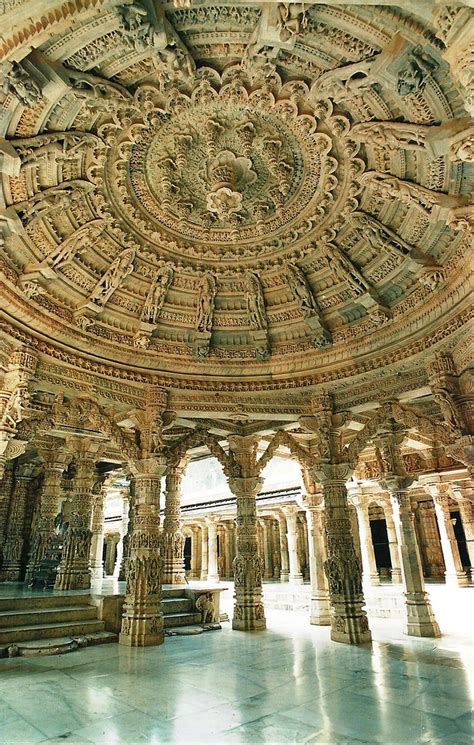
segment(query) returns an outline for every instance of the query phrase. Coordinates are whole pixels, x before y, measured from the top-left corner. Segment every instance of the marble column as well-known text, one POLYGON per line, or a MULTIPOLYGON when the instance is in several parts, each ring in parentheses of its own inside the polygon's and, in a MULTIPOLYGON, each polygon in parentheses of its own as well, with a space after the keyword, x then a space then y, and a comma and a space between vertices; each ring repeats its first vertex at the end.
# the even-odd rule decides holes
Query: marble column
POLYGON ((199 554, 200 556, 199 546, 201 541, 201 537, 200 530, 197 526, 191 526, 191 558, 190 577, 194 579, 200 579, 200 569, 199 554))
POLYGON ((71 501, 71 510, 68 527, 65 535, 61 559, 56 578, 55 589, 61 590, 82 589, 89 589, 91 580, 90 563, 91 541, 92 537, 91 524, 94 482, 97 477, 95 470, 95 464, 99 453, 103 448, 103 443, 85 438, 71 438, 68 442, 68 446, 74 454, 75 474, 73 484, 73 495, 71 501))
POLYGON ((322 499, 312 495, 307 495, 306 500, 308 507, 306 512, 308 525, 311 594, 310 605, 310 623, 314 625, 330 626, 330 603, 327 579, 324 569, 326 558, 326 553, 324 537, 324 516, 322 499))
POLYGON ((469 584, 467 576, 462 566, 458 545, 455 535, 453 525, 451 521, 449 499, 450 485, 446 483, 442 483, 439 476, 432 476, 430 477, 422 477, 418 480, 425 486, 427 492, 432 496, 434 504, 440 537, 445 567, 445 579, 446 585, 453 587, 465 587, 469 584))
POLYGON ((272 542, 273 550, 272 556, 273 566, 273 578, 281 581, 281 552, 280 545, 279 528, 279 524, 278 519, 272 516, 271 523, 272 542))
POLYGON ((297 536, 298 526, 297 522, 298 508, 295 506, 282 507, 286 518, 287 528, 288 556, 289 556, 289 582, 292 584, 303 584, 303 576, 300 570, 297 547, 297 536))
POLYGON ((133 524, 134 512, 135 498, 133 490, 133 478, 129 486, 129 490, 128 511, 126 532, 123 537, 122 542, 122 556, 118 579, 121 581, 126 581, 126 564, 129 554, 130 539, 133 532, 133 524))
POLYGON ((116 548, 120 540, 120 534, 116 533, 112 534, 108 534, 104 536, 104 541, 106 546, 105 567, 105 577, 112 577, 114 571, 116 556, 116 548))
POLYGON ((232 574, 231 570, 232 564, 232 525, 226 522, 225 527, 225 577, 230 578, 232 574))
POLYGON ((7 530, 8 520, 8 513, 10 508, 10 504, 13 491, 13 461, 7 461, 4 468, 3 476, 0 480, 0 566, 1 568, 4 543, 7 530))
POLYGON ((185 584, 184 557, 184 537, 181 527, 181 492, 180 487, 184 468, 176 466, 169 466, 166 478, 165 501, 165 509, 162 538, 162 549, 164 561, 164 571, 163 582, 171 584, 185 584))
POLYGON ((399 547, 394 523, 392 515, 392 508, 390 503, 386 507, 384 504, 384 509, 389 547, 391 563, 391 579, 393 584, 398 584, 402 583, 402 573, 401 568, 399 547))
POLYGON ((286 519, 283 514, 279 513, 278 516, 278 523, 280 546, 281 562, 280 582, 289 582, 289 557, 288 553, 287 530, 286 519))
POLYGON ((17 581, 21 579, 23 555, 25 536, 25 516, 28 493, 36 468, 36 464, 25 462, 18 462, 14 474, 14 484, 11 499, 7 525, 2 553, 3 558, 0 576, 0 581, 17 581))
POLYGON ((164 642, 163 619, 161 608, 161 595, 164 564, 160 551, 160 494, 161 478, 166 470, 166 459, 161 454, 132 462, 131 466, 134 480, 134 512, 126 565, 126 594, 119 643, 128 646, 143 646, 158 645, 164 642))
POLYGON ((201 570, 200 579, 205 582, 208 578, 208 560, 209 556, 208 545, 208 528, 206 524, 201 525, 201 570))
POLYGON ((394 515, 394 521, 401 553, 402 571, 405 587, 407 619, 407 634, 422 637, 440 637, 440 631, 433 612, 425 589, 420 556, 414 524, 414 515, 408 488, 412 481, 411 477, 388 477, 384 482, 389 491, 394 515))
POLYGON ((466 540, 466 547, 469 557, 471 568, 471 581, 474 581, 474 504, 468 499, 461 496, 455 491, 453 495, 457 502, 466 540))
POLYGON ((91 580, 101 580, 104 576, 103 554, 104 538, 104 516, 105 490, 101 487, 98 493, 94 494, 92 504, 91 533, 92 531, 91 542, 91 554, 90 558, 91 564, 91 580))
POLYGON ((268 521, 265 519, 260 520, 263 531, 263 538, 264 560, 264 578, 269 579, 273 578, 273 566, 272 555, 271 534, 269 528, 268 521))
POLYGON ((215 583, 219 582, 218 560, 217 539, 217 518, 210 517, 206 519, 208 538, 208 565, 207 578, 208 582, 215 583))
POLYGON ((123 562, 125 541, 128 531, 130 504, 130 499, 129 490, 125 488, 121 489, 122 503, 122 519, 120 533, 120 540, 117 547, 117 555, 113 574, 114 578, 119 579, 123 562))
POLYGON ((72 456, 59 440, 51 440, 38 449, 44 460, 44 475, 37 516, 32 538, 32 545, 25 580, 27 584, 31 582, 53 540, 57 537, 56 532, 55 519, 60 511, 61 489, 61 484, 63 473, 72 456))
POLYGON ((363 584, 367 587, 380 585, 380 579, 376 564, 375 555, 370 525, 369 510, 368 505, 362 502, 360 496, 352 496, 351 499, 356 509, 358 523, 361 552, 363 575, 363 584))
POLYGON ((314 480, 322 484, 325 508, 327 559, 325 563, 325 570, 328 580, 331 610, 331 640, 353 644, 371 642, 371 636, 364 606, 360 564, 356 554, 351 526, 346 486, 351 470, 347 464, 322 464, 315 470, 314 480))

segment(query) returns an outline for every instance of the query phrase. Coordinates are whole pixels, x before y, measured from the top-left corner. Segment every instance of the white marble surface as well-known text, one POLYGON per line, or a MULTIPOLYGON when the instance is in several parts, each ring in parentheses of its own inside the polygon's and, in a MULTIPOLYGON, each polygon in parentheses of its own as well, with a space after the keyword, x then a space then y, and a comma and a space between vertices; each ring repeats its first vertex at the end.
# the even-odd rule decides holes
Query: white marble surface
POLYGON ((467 617, 451 612, 452 630, 440 639, 417 640, 403 636, 401 622, 372 619, 374 642, 371 647, 353 647, 330 642, 328 629, 308 625, 306 613, 270 610, 267 615, 269 629, 261 633, 233 632, 226 623, 223 631, 196 636, 168 638, 160 648, 132 649, 113 644, 89 648, 62 657, 0 659, 0 742, 137 743, 215 743, 406 743, 455 744, 472 743, 472 722, 470 712, 473 691, 472 672, 472 635, 467 617))

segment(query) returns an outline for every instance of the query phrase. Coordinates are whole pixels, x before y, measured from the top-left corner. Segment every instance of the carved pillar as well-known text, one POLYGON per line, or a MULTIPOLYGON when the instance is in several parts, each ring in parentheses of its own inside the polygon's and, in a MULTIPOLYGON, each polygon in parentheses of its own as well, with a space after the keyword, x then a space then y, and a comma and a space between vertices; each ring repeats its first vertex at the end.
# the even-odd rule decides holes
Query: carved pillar
POLYGON ((164 571, 163 582, 171 584, 185 584, 184 558, 184 536, 181 529, 181 493, 180 488, 184 467, 170 466, 166 476, 165 509, 162 538, 162 547, 164 562, 164 571))
POLYGON ((415 518, 415 527, 424 576, 426 577, 443 579, 445 575, 445 568, 443 554, 441 545, 434 504, 431 500, 413 502, 413 507, 415 518))
POLYGON ((225 577, 229 579, 232 575, 231 569, 233 557, 232 556, 232 526, 230 523, 226 523, 225 526, 225 577))
POLYGON ((114 578, 119 579, 123 562, 125 540, 128 533, 129 515, 130 505, 129 490, 124 488, 125 489, 121 489, 122 501, 122 519, 120 533, 120 540, 117 547, 117 555, 113 574, 114 578))
POLYGON ((269 529, 269 525, 267 519, 262 519, 261 524, 263 531, 263 540, 264 562, 264 578, 269 579, 273 578, 273 565, 272 556, 271 533, 269 529))
POLYGON ((350 474, 350 467, 346 464, 322 464, 315 472, 314 478, 322 484, 325 508, 326 523, 327 557, 325 565, 329 588, 331 609, 331 640, 349 643, 362 643, 372 641, 366 613, 363 607, 364 603, 362 588, 360 563, 356 556, 347 500, 346 481, 350 474))
POLYGON ((348 490, 351 495, 351 500, 356 509, 358 523, 364 584, 367 587, 380 585, 380 578, 377 568, 370 525, 369 510, 368 505, 362 502, 356 486, 355 491, 352 489, 348 490))
POLYGON ((64 540, 61 560, 56 578, 55 589, 63 590, 80 589, 89 589, 91 577, 90 570, 90 559, 92 532, 90 527, 91 523, 93 496, 93 488, 96 478, 95 463, 103 446, 100 442, 90 440, 86 438, 71 438, 68 442, 68 446, 74 454, 75 474, 74 478, 69 523, 64 540))
POLYGON ((3 477, 0 482, 0 568, 2 565, 2 561, 4 546, 8 523, 8 514, 13 491, 13 462, 11 461, 6 463, 4 470, 3 477))
POLYGON ((298 526, 297 522, 298 508, 295 506, 282 507, 286 518, 287 528, 288 556, 289 556, 289 582, 292 584, 303 584, 303 576, 300 570, 297 547, 297 536, 298 526))
POLYGON ((280 541, 281 563, 280 582, 289 582, 289 558, 288 551, 287 532, 286 519, 283 514, 279 513, 278 518, 279 537, 280 541))
POLYGON ((324 537, 324 522, 323 501, 321 496, 309 494, 306 497, 309 540, 310 579, 311 585, 310 616, 310 623, 314 625, 331 625, 329 593, 327 579, 324 569, 324 565, 327 558, 324 537))
POLYGON ((32 581, 52 541, 56 535, 55 519, 60 511, 61 485, 63 473, 68 464, 71 460, 72 456, 65 447, 61 447, 61 440, 52 440, 45 442, 44 446, 38 449, 44 460, 44 475, 38 511, 32 538, 32 545, 25 579, 28 583, 32 581))
POLYGON ((449 497, 450 485, 441 483, 440 477, 437 475, 422 477, 418 480, 425 486, 427 492, 432 496, 439 530, 442 549, 446 571, 445 572, 445 581, 448 586, 464 587, 469 585, 467 576, 463 569, 453 525, 451 521, 449 502, 449 497))
POLYGON ((404 578, 407 615, 407 634, 416 636, 435 637, 440 636, 440 631, 432 610, 428 596, 425 590, 421 562, 414 524, 414 516, 408 488, 412 481, 410 477, 395 477, 385 477, 385 483, 389 491, 394 515, 394 521, 398 536, 401 554, 403 578, 404 578))
POLYGON ((164 642, 163 625, 163 617, 161 611, 161 592, 163 572, 163 560, 160 553, 160 481, 166 470, 166 461, 164 456, 159 455, 136 461, 131 464, 134 480, 134 506, 133 525, 128 548, 128 556, 126 564, 126 594, 119 643, 129 646, 141 646, 158 645, 164 642))
POLYGON ((200 564, 199 557, 200 553, 199 548, 200 540, 200 529, 196 526, 191 526, 190 530, 191 532, 191 563, 189 576, 193 579, 198 579, 200 576, 200 564))
POLYGON ((29 488, 36 468, 35 464, 18 462, 14 475, 14 485, 11 499, 7 526, 3 548, 3 560, 0 575, 0 581, 17 581, 21 579, 23 553, 25 537, 25 520, 26 504, 29 488))
POLYGON ((391 515, 392 509, 390 502, 384 508, 388 539, 391 563, 392 567, 391 570, 391 577, 392 583, 397 584, 402 583, 402 576, 400 560, 400 555, 396 532, 392 514, 391 515))
POLYGON ((122 541, 122 556, 118 579, 121 581, 126 581, 126 574, 125 570, 129 552, 130 537, 133 531, 133 526, 134 506, 135 500, 133 490, 133 481, 131 481, 129 487, 128 513, 126 533, 125 534, 122 541))
POLYGON ((111 577, 113 576, 116 560, 116 549, 118 544, 120 540, 120 534, 115 533, 113 534, 109 534, 104 537, 104 540, 106 545, 105 568, 105 577, 111 577))
POLYGON ((208 582, 217 583, 219 582, 218 560, 217 539, 217 518, 211 517, 206 519, 208 538, 208 565, 207 578, 208 582))
POLYGON ((469 557, 471 569, 471 581, 474 581, 474 505, 470 500, 458 495, 456 490, 453 495, 456 500, 458 505, 466 540, 466 547, 469 557))
POLYGON ((204 581, 208 580, 208 554, 209 556, 208 547, 208 529, 206 524, 201 525, 201 572, 200 579, 204 581))
POLYGON ((100 488, 93 496, 92 508, 91 529, 92 534, 91 539, 91 554, 90 558, 91 564, 91 580, 101 580, 104 576, 103 556, 104 534, 104 506, 106 493, 104 488, 100 488))

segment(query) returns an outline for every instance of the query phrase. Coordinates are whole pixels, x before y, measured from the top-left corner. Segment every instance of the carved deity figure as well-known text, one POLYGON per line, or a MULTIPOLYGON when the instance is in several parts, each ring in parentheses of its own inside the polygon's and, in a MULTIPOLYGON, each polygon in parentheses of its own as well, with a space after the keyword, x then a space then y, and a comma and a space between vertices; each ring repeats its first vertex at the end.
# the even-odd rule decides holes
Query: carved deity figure
POLYGON ((357 295, 372 291, 371 286, 352 262, 338 247, 333 244, 327 244, 326 248, 327 252, 325 258, 328 266, 331 270, 336 279, 343 282, 347 281, 355 291, 357 295))
POLYGON ((68 264, 78 255, 84 252, 88 246, 99 238, 105 230, 105 225, 101 222, 91 222, 81 227, 77 230, 62 243, 60 244, 48 255, 47 260, 51 267, 58 269, 68 264))
POLYGON ((2 415, 0 424, 4 427, 14 427, 22 420, 24 408, 28 405, 29 399, 29 394, 27 389, 23 388, 17 388, 11 392, 10 396, 6 403, 4 411, 2 415))
POLYGON ((248 317, 251 328, 257 330, 266 329, 268 325, 265 306, 263 291, 260 280, 256 274, 248 272, 245 278, 245 295, 248 317))
POLYGON ((214 302, 217 290, 217 285, 214 275, 207 273, 202 276, 199 286, 195 327, 197 332, 210 332, 212 329, 212 321, 214 309, 214 302))
POLYGON ((408 53, 406 65, 403 69, 399 71, 397 78, 397 91, 402 97, 412 94, 423 91, 432 74, 438 67, 437 63, 418 46, 413 51, 408 53))
POLYGON ((2 89, 5 94, 13 93, 25 107, 30 107, 42 100, 42 92, 40 87, 31 77, 25 69, 18 63, 2 62, 0 69, 0 78, 2 82, 2 89))
POLYGON ((279 3, 277 7, 279 21, 280 37, 281 42, 285 42, 293 37, 298 35, 307 27, 308 21, 308 17, 303 3, 290 3, 279 3))
POLYGON ((77 187, 72 188, 66 184, 60 187, 48 189, 44 194, 36 195, 30 199, 15 206, 15 208, 22 212, 22 221, 24 222, 36 220, 47 215, 51 215, 67 209, 79 203, 83 198, 85 189, 77 187))
POLYGON ((298 303, 301 311, 305 317, 313 316, 318 310, 317 304, 307 280, 302 270, 296 265, 289 264, 287 267, 287 273, 286 275, 289 287, 298 303))
POLYGON ((91 293, 90 300, 100 305, 104 305, 116 290, 133 270, 134 266, 135 252, 135 248, 127 248, 120 253, 97 283, 91 293))
POLYGON ((375 58, 372 58, 351 64, 339 67, 322 74, 315 82, 311 88, 311 97, 315 100, 321 100, 329 97, 334 99, 336 103, 341 102, 349 97, 360 95, 369 89, 374 81, 370 73, 373 62, 375 58))
POLYGON ((420 125, 408 123, 394 122, 381 122, 374 121, 355 124, 351 129, 350 134, 351 138, 359 142, 368 142, 383 148, 388 148, 392 150, 398 150, 402 148, 409 150, 425 150, 426 137, 430 129, 425 125, 420 125))
POLYGON ((463 430, 463 423, 460 417, 455 403, 451 394, 446 385, 437 382, 431 385, 434 398, 438 404, 446 424, 448 428, 457 433, 461 433, 463 430))
POLYGON ((141 320, 146 322, 156 324, 159 314, 165 300, 166 294, 170 286, 173 279, 173 268, 169 265, 165 265, 158 271, 154 281, 148 293, 141 315, 141 320))
POLYGON ((404 257, 411 254, 416 261, 416 251, 390 229, 371 216, 361 212, 353 212, 349 219, 356 228, 361 236, 375 251, 379 251, 381 247, 389 248, 404 257))
POLYGON ((463 205, 466 200, 464 197, 448 195, 436 192, 413 182, 403 180, 390 174, 381 173, 374 171, 367 171, 361 178, 361 182, 368 182, 374 185, 380 195, 387 200, 396 199, 407 205, 414 205, 423 212, 429 220, 432 208, 437 205, 441 207, 451 208, 456 206, 463 205))
POLYGON ((58 133, 50 135, 41 135, 31 138, 11 141, 21 158, 23 165, 30 165, 38 162, 53 161, 57 163, 62 163, 76 158, 81 149, 91 146, 95 146, 100 142, 99 138, 94 135, 87 133, 58 133))

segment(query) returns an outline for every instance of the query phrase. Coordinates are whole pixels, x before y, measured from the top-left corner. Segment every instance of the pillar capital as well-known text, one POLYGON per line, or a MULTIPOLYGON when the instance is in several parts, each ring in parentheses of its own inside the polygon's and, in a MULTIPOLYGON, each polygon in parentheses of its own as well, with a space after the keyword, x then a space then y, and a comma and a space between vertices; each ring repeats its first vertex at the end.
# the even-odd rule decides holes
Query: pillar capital
POLYGON ((314 479, 325 486, 331 483, 337 483, 345 485, 347 481, 351 476, 353 472, 353 468, 351 464, 347 463, 321 463, 314 467, 313 474, 314 479))
POLYGON ((263 485, 263 478, 257 477, 238 478, 232 477, 229 480, 229 486, 232 493, 239 497, 256 497, 263 485))

